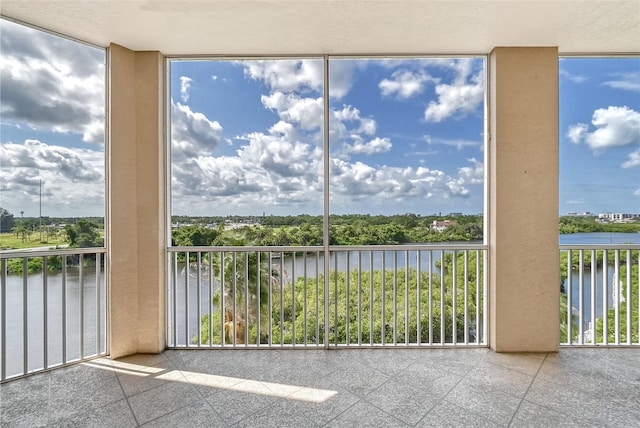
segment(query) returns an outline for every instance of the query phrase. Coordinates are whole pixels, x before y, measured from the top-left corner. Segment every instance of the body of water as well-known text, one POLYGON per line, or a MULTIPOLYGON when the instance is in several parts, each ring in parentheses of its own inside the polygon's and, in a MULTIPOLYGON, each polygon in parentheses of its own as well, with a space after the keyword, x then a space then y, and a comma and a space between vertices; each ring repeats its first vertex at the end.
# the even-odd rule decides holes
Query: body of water
MULTIPOLYGON (((66 275, 66 293, 62 290, 63 273, 48 273, 46 286, 47 316, 48 361, 50 365, 62 362, 63 299, 66 305, 65 333, 67 342, 65 351, 68 360, 80 357, 82 345, 85 355, 95 354, 98 346, 95 334, 98 316, 102 327, 106 321, 104 272, 100 273, 97 281, 95 268, 85 268, 81 287, 78 269, 68 268, 66 275), (96 296, 96 283, 100 284, 100 295, 96 296)), ((367 251, 363 252, 346 251, 331 255, 330 269, 341 271, 357 269, 359 265, 364 272, 372 269, 418 268, 423 271, 439 273, 438 262, 442 255, 441 250, 424 250, 419 260, 416 251, 400 252, 367 251)), ((179 337, 185 337, 186 325, 188 321, 190 338, 196 335, 199 318, 196 310, 199 296, 201 315, 209 312, 212 295, 216 294, 219 286, 213 278, 210 287, 208 279, 202 277, 200 288, 194 275, 185 275, 184 266, 180 266, 176 294, 176 332, 179 337), (188 277, 189 287, 185 287, 188 277), (191 310, 185 311, 187 304, 191 310)), ((7 312, 5 330, 7 334, 6 364, 8 374, 21 372, 23 363, 23 329, 25 318, 23 311, 25 304, 23 288, 25 283, 22 275, 8 275, 6 279, 7 312)), ((29 370, 42 368, 44 356, 44 295, 43 277, 41 273, 27 276, 28 291, 26 300, 29 359, 29 370)), ((315 290, 315 278, 324 271, 324 254, 272 259, 272 266, 280 271, 284 283, 288 283, 298 277, 305 276, 311 280, 309 286, 315 290)), ((587 245, 591 244, 616 245, 627 243, 640 244, 640 233, 578 233, 560 236, 559 243, 569 245, 587 245)), ((579 309, 579 289, 583 289, 584 302, 582 309, 585 315, 591 313, 591 271, 584 273, 582 285, 579 280, 579 273, 574 271, 571 278, 572 306, 579 309)), ((607 291, 609 308, 613 303, 613 269, 609 269, 607 275, 607 291)), ((597 297, 603 295, 604 274, 600 268, 595 275, 597 297)), ((596 301, 597 317, 602 316, 602 297, 596 301)), ((99 339, 100 350, 104 351, 105 337, 99 339)))
POLYGON ((27 289, 26 300, 24 290, 24 279, 22 275, 8 275, 6 279, 6 321, 6 361, 7 375, 11 376, 22 372, 24 366, 25 330, 27 339, 28 355, 28 371, 44 368, 45 336, 46 331, 48 367, 63 363, 63 351, 67 361, 81 358, 82 352, 86 356, 104 352, 106 345, 106 312, 105 297, 106 289, 104 272, 96 272, 96 268, 84 268, 81 283, 79 268, 68 268, 65 276, 60 272, 48 272, 45 286, 42 273, 26 275, 27 289), (96 333, 99 316, 101 331, 99 341, 96 333), (66 346, 63 350, 63 331, 66 341, 66 346), (99 284, 99 296, 95 295, 99 284), (26 306, 26 316, 23 310, 26 306))
POLYGON ((636 244, 640 245, 640 232, 634 233, 619 233, 598 232, 594 233, 586 233, 564 234, 559 235, 560 237, 559 241, 561 245, 611 245, 632 244, 636 244))

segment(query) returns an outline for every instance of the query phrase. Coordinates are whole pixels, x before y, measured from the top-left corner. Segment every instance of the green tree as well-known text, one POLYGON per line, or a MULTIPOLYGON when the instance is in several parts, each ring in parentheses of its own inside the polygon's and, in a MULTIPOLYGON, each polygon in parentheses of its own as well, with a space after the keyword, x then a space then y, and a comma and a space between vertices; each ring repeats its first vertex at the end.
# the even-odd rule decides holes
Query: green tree
POLYGON ((84 219, 79 219, 75 225, 67 225, 65 228, 65 232, 69 241, 69 247, 75 248, 100 247, 104 245, 104 241, 100 234, 100 226, 94 222, 84 219))
POLYGON ((7 210, 1 207, 0 208, 0 233, 4 233, 12 231, 14 224, 14 216, 7 210))

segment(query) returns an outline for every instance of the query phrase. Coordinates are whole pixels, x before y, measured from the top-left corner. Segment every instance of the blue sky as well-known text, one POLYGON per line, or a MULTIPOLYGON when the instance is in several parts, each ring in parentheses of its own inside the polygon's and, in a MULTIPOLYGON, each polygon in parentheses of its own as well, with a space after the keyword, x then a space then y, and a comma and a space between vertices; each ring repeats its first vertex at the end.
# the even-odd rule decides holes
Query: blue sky
POLYGON ((105 164, 104 148, 105 122, 105 51, 0 19, 0 205, 19 218, 21 210, 26 218, 39 216, 40 184, 42 182, 42 215, 55 217, 76 216, 104 216, 105 164))
POLYGON ((614 212, 640 213, 640 58, 562 58, 560 63, 560 213, 589 211, 593 213, 614 212))
MULTIPOLYGON (((424 215, 442 212, 480 213, 483 209, 484 58, 452 58, 336 59, 329 62, 330 211, 337 214, 352 213, 391 214, 412 212, 424 215)), ((324 84, 323 60, 318 58, 303 59, 251 60, 175 61, 171 66, 173 160, 172 187, 173 213, 223 214, 321 214, 323 207, 324 153, 323 146, 324 119, 323 106, 324 84), (201 126, 187 126, 189 116, 201 126)))
MULTIPOLYGON (((483 212, 485 60, 481 57, 465 58, 415 58, 331 59, 329 76, 330 206, 332 213, 390 214, 411 212, 422 214, 458 212, 474 214, 483 212)), ((323 204, 323 113, 324 71, 321 57, 292 60, 256 60, 172 61, 170 81, 172 137, 172 214, 200 215, 322 214, 323 204)), ((105 51, 0 20, 0 205, 16 215, 38 216, 39 182, 43 183, 43 215, 58 216, 104 215, 104 155, 105 51)), ((560 213, 621 211, 640 213, 640 58, 563 58, 560 62, 560 213)))

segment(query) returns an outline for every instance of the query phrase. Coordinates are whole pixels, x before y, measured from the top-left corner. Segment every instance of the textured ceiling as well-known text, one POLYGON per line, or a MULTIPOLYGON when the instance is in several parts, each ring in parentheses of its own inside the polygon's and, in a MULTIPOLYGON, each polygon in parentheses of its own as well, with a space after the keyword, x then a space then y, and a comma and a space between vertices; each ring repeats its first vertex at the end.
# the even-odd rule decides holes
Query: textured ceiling
POLYGON ((168 55, 211 54, 406 54, 486 54, 495 46, 558 46, 562 54, 640 53, 640 0, 571 0, 535 1, 515 0, 507 1, 477 0, 263 0, 200 0, 107 1, 67 0, 1 0, 0 13, 5 17, 22 21, 106 47, 112 42, 137 50, 158 50, 168 55))

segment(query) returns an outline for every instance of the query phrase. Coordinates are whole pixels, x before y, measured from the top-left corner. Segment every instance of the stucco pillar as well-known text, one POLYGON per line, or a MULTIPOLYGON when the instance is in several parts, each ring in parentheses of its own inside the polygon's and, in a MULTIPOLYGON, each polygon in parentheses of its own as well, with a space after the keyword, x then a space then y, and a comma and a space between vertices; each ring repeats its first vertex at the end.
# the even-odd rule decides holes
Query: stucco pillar
POLYGON ((110 79, 109 83, 110 119, 109 127, 108 222, 107 244, 109 253, 110 313, 110 351, 113 358, 139 352, 156 353, 165 348, 165 249, 166 235, 164 153, 164 88, 163 57, 159 52, 137 52, 112 44, 109 49, 110 79))
POLYGON ((495 48, 490 55, 489 89, 490 93, 489 202, 488 213, 490 265, 490 347, 499 352, 557 352, 559 345, 559 302, 560 284, 558 220, 559 211, 558 80, 558 48, 546 47, 542 48, 495 48))

